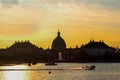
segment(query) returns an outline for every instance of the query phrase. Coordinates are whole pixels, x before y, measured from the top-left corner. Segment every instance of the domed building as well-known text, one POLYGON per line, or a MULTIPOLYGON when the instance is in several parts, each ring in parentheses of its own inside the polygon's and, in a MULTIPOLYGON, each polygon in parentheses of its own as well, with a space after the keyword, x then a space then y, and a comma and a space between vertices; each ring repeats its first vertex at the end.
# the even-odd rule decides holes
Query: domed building
POLYGON ((60 35, 60 32, 58 30, 57 37, 53 40, 52 45, 52 49, 57 51, 61 51, 66 49, 66 44, 64 40, 60 35))

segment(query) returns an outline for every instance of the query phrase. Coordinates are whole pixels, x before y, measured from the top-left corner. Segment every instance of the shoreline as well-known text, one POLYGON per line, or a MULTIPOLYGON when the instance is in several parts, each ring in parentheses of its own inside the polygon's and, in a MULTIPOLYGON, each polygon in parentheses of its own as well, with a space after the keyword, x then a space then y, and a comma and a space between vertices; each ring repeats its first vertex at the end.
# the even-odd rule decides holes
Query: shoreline
MULTIPOLYGON (((120 60, 80 60, 78 61, 53 61, 56 63, 120 63, 120 60)), ((0 60, 0 66, 10 66, 15 65, 22 64, 26 63, 24 64, 29 64, 36 65, 38 63, 49 63, 51 61, 36 61, 34 62, 30 61, 32 62, 24 61, 26 62, 20 61, 7 61, 1 62, 0 60)))

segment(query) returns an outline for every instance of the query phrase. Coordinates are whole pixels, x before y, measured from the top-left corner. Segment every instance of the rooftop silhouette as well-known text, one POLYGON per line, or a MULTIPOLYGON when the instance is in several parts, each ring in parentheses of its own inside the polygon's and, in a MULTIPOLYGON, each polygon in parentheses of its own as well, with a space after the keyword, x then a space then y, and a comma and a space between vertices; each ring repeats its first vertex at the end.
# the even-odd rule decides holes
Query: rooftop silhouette
POLYGON ((93 40, 89 40, 91 41, 87 44, 86 44, 80 48, 111 48, 106 44, 103 42, 105 41, 100 41, 98 42, 93 40))
POLYGON ((25 39, 25 42, 21 41, 15 41, 15 43, 8 48, 10 49, 11 48, 15 48, 13 49, 18 48, 38 48, 38 47, 34 45, 30 42, 28 41, 30 40, 26 41, 25 39))

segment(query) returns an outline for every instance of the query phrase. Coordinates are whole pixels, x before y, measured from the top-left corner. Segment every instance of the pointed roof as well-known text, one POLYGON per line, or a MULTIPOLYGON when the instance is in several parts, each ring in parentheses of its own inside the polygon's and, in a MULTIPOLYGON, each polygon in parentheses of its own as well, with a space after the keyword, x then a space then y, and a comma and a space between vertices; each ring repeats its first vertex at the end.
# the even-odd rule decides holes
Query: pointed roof
POLYGON ((97 42, 93 40, 94 41, 90 41, 87 45, 86 43, 85 46, 81 46, 81 48, 112 48, 110 47, 102 41, 98 42, 97 42))
POLYGON ((57 35, 60 36, 60 32, 59 29, 57 35))
POLYGON ((22 48, 39 48, 28 41, 23 42, 22 40, 21 42, 19 41, 17 42, 16 40, 15 43, 8 48, 9 49, 22 48))

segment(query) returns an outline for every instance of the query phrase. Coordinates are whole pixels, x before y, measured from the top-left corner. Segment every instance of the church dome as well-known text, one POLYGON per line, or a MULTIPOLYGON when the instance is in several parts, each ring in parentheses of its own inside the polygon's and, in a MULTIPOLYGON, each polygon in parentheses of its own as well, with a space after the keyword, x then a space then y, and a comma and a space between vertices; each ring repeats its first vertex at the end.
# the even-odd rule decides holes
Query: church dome
POLYGON ((53 40, 52 45, 52 49, 55 50, 62 50, 66 49, 66 44, 64 40, 64 39, 61 38, 60 33, 58 30, 57 37, 53 40))

